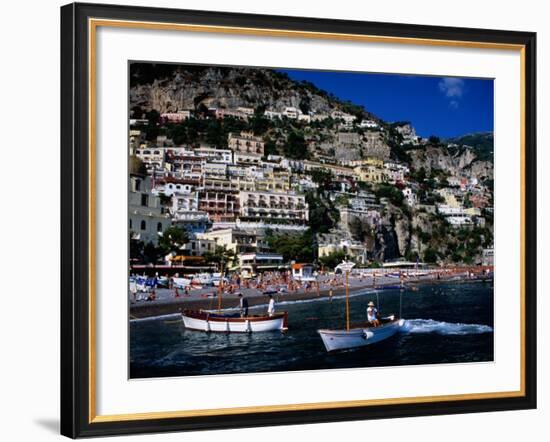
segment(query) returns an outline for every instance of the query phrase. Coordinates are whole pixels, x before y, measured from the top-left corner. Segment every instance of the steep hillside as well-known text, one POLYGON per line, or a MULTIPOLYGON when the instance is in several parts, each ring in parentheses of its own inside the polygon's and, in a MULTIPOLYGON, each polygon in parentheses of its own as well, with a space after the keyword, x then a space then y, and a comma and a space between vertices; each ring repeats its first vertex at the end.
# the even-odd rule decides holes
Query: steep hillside
POLYGON ((161 113, 187 109, 197 109, 201 104, 207 107, 235 108, 240 106, 256 108, 262 106, 277 111, 281 111, 288 106, 299 108, 305 113, 312 111, 318 113, 327 113, 337 109, 362 117, 373 117, 361 107, 344 102, 308 82, 297 82, 292 80, 284 73, 267 69, 223 67, 186 66, 159 64, 158 65, 135 63, 131 67, 130 108, 140 107, 144 112, 155 110, 161 113))
POLYGON ((463 135, 459 137, 450 138, 446 140, 447 143, 456 145, 460 148, 466 146, 470 147, 480 161, 493 161, 494 140, 494 136, 493 132, 480 132, 463 135))

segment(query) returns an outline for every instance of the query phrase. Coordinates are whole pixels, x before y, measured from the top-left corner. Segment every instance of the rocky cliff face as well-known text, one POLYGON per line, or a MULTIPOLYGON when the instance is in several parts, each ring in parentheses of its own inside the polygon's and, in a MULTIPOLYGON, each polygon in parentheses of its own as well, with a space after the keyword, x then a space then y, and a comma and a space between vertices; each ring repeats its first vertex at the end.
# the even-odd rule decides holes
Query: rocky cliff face
POLYGON ((388 203, 383 211, 381 219, 381 226, 378 230, 376 235, 375 250, 374 255, 386 259, 395 259, 406 254, 410 244, 410 220, 406 214, 400 208, 388 203))
POLYGON ((472 149, 464 149, 453 155, 444 147, 427 146, 425 149, 417 149, 409 151, 411 162, 411 168, 418 170, 423 167, 428 174, 434 169, 444 170, 452 175, 464 175, 471 178, 476 178, 480 180, 488 179, 492 179, 493 175, 493 166, 491 162, 487 161, 478 161, 476 155, 472 149))
POLYGON ((135 81, 130 90, 130 107, 140 106, 145 112, 154 109, 161 113, 187 109, 195 109, 201 104, 210 107, 235 108, 240 107, 255 107, 261 104, 275 111, 282 111, 286 106, 299 107, 306 104, 311 110, 320 113, 327 113, 336 107, 330 98, 317 92, 313 89, 291 81, 283 75, 269 70, 257 69, 214 67, 200 68, 190 67, 175 70, 162 79, 155 79, 151 82, 135 81))

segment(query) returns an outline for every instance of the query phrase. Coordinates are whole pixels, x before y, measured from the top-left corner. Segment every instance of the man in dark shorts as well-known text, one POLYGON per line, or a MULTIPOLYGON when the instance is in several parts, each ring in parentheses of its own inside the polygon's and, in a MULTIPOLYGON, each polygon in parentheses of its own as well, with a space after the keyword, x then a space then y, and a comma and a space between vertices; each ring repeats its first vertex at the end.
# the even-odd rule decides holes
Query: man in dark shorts
POLYGON ((248 310, 249 306, 248 303, 248 299, 245 297, 243 297, 242 293, 239 293, 239 299, 240 313, 241 317, 247 317, 248 315, 248 310))

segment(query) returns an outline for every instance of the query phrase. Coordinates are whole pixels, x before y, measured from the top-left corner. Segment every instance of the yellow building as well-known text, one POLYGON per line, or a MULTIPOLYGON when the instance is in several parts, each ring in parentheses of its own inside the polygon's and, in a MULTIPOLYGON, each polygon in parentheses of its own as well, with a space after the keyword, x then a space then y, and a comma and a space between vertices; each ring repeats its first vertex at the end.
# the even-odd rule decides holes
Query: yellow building
POLYGON ((457 200, 454 194, 447 188, 444 188, 437 191, 441 197, 443 197, 445 201, 445 205, 446 205, 452 208, 457 208, 461 207, 461 205, 457 200))
POLYGON ((481 211, 479 208, 473 207, 468 208, 464 209, 464 214, 468 215, 469 216, 481 216, 481 211))
POLYGON ((362 165, 354 168, 354 171, 360 181, 368 182, 373 183, 384 183, 388 181, 388 177, 386 172, 383 168, 372 165, 362 165))

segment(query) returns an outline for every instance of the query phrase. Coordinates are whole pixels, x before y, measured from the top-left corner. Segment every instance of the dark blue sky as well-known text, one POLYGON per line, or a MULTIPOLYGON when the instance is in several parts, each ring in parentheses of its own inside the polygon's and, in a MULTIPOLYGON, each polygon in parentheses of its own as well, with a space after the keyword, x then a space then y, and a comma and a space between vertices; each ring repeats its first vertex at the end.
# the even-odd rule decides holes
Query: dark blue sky
POLYGON ((386 121, 410 121, 416 129, 418 135, 425 137, 432 135, 443 137, 457 136, 472 132, 493 131, 493 80, 450 77, 415 76, 407 75, 355 73, 290 70, 281 70, 295 80, 306 80, 344 100, 349 100, 354 103, 364 105, 365 109, 386 121))

